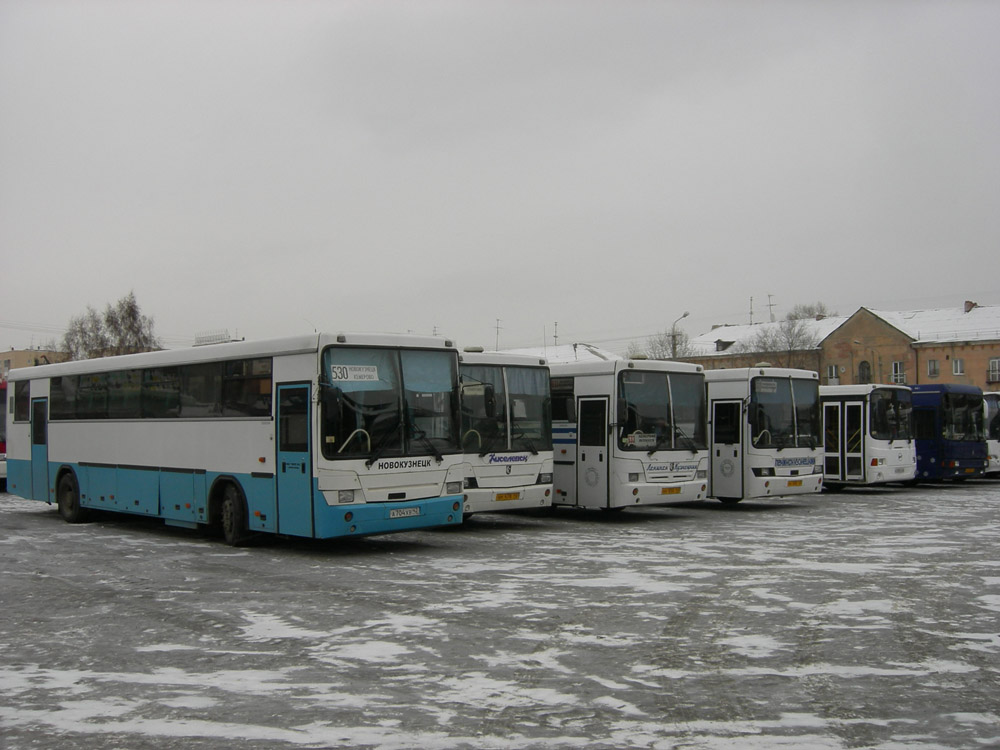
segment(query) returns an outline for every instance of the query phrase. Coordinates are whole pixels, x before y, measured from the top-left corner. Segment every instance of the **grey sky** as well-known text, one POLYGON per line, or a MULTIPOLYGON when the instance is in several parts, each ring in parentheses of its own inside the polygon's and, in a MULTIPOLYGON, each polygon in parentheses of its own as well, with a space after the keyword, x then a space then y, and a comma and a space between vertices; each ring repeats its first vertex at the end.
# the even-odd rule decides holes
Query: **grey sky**
POLYGON ((132 291, 169 346, 188 344, 198 332, 226 328, 250 339, 319 329, 440 332, 465 345, 494 346, 499 317, 501 347, 540 345, 557 321, 560 342, 587 341, 623 351, 629 340, 657 333, 689 309, 683 328, 694 335, 722 322, 741 323, 766 319, 769 293, 779 317, 797 303, 821 301, 846 315, 862 304, 887 310, 1000 302, 1000 285, 992 280, 1000 236, 1000 3, 991 1, 697 2, 229 2, 0 0, 0 252, 4 261, 0 348, 22 347, 59 337, 70 317, 132 291))

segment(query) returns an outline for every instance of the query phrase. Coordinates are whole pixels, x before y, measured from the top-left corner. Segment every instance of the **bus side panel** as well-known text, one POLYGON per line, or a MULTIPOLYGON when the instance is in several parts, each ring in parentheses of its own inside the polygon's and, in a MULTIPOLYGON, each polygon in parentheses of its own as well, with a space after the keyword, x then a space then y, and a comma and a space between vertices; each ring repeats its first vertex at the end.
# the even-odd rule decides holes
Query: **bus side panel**
POLYGON ((76 468, 79 485, 80 499, 81 506, 99 509, 116 510, 118 506, 116 497, 117 489, 117 467, 98 465, 80 465, 76 468))
POLYGON ((274 475, 268 474, 251 474, 237 477, 242 486, 247 503, 248 516, 247 521, 250 529, 256 531, 277 532, 277 510, 274 475))
POLYGON ((36 499, 31 497, 31 465, 30 461, 8 458, 7 463, 8 467, 8 476, 7 491, 12 494, 28 499, 36 499))
POLYGON ((159 514, 159 475, 155 469, 121 469, 118 474, 117 480, 118 492, 118 506, 121 510, 138 514, 155 516, 159 514))
POLYGON ((180 471, 162 470, 159 475, 159 499, 160 513, 164 519, 193 523, 206 523, 208 519, 204 483, 205 474, 192 471, 180 471))

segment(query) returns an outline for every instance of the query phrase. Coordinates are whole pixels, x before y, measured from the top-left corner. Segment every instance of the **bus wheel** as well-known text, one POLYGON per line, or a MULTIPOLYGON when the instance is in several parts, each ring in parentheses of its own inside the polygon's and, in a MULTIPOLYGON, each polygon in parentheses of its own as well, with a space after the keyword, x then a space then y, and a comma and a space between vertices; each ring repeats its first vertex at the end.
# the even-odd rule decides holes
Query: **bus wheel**
POLYGON ((71 474, 65 474, 60 480, 58 485, 57 500, 58 512, 66 522, 75 524, 86 520, 86 510, 81 507, 76 483, 71 474))
POLYGON ((224 492, 221 509, 221 522, 224 540, 229 546, 239 546, 245 543, 249 538, 245 506, 240 493, 234 485, 228 484, 224 492))

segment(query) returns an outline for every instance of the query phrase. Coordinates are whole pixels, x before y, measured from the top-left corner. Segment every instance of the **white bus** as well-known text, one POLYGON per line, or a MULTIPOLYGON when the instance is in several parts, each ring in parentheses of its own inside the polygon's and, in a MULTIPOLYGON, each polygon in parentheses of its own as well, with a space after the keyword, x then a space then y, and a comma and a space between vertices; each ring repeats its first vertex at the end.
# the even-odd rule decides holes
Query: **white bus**
POLYGON ((266 341, 232 343, 24 368, 9 373, 14 406, 7 420, 10 493, 55 504, 66 521, 79 522, 91 508, 159 517, 172 526, 220 528, 228 544, 241 544, 257 532, 326 539, 461 523, 462 455, 459 441, 458 351, 449 341, 428 337, 356 334, 318 334, 266 341))
POLYGON ((912 391, 907 385, 862 385, 819 386, 823 420, 824 448, 824 485, 829 487, 911 481, 916 475, 916 449, 913 432, 912 405, 912 391))
POLYGON ((822 487, 820 416, 817 373, 805 370, 759 366, 750 368, 711 370, 705 373, 710 421, 710 484, 709 495, 725 503, 735 503, 745 499, 819 492, 822 487))
POLYGON ((613 510, 640 505, 661 505, 705 500, 707 493, 707 459, 705 433, 705 401, 704 378, 701 366, 675 362, 638 360, 611 360, 606 361, 550 365, 552 397, 554 465, 553 504, 613 510))
POLYGON ((989 475, 995 475, 1000 473, 1000 392, 983 392, 984 406, 984 428, 988 451, 988 464, 985 473, 989 475))
POLYGON ((549 374, 544 358, 468 349, 460 355, 461 397, 461 433, 465 460, 464 469, 464 514, 550 506, 552 496, 552 446, 549 374))

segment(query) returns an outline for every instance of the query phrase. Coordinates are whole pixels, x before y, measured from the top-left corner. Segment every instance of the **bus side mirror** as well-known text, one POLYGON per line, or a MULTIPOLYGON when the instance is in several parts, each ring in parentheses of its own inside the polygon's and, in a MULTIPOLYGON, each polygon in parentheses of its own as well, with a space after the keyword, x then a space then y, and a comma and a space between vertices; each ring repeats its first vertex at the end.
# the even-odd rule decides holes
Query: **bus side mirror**
POLYGON ((484 410, 487 417, 492 418, 496 416, 496 403, 495 390, 492 384, 484 384, 484 410))

